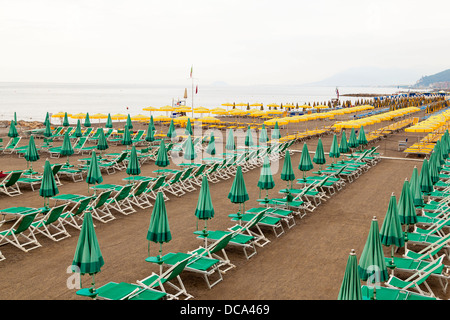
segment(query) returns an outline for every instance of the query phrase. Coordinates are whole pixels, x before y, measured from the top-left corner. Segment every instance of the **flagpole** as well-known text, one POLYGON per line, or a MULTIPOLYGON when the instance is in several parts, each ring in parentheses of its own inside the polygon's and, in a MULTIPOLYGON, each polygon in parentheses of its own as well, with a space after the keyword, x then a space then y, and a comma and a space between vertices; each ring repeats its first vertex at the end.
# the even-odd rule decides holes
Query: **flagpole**
POLYGON ((191 70, 190 75, 192 82, 191 92, 192 96, 192 104, 191 108, 192 112, 192 118, 194 118, 194 94, 193 90, 194 91, 193 87, 194 83, 193 74, 193 66, 191 66, 191 70))

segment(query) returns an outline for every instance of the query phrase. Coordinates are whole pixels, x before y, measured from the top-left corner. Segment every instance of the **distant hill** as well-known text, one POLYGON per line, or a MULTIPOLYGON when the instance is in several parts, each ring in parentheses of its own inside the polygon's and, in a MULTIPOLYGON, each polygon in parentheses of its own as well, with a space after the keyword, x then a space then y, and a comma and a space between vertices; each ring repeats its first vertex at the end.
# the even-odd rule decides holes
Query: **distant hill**
POLYGON ((434 75, 426 76, 421 77, 415 84, 414 87, 445 87, 449 88, 450 80, 450 69, 446 70, 435 74, 434 75))
POLYGON ((317 82, 304 84, 306 86, 395 86, 412 85, 420 75, 418 71, 407 69, 388 68, 366 67, 360 67, 358 68, 351 68, 323 80, 317 82))

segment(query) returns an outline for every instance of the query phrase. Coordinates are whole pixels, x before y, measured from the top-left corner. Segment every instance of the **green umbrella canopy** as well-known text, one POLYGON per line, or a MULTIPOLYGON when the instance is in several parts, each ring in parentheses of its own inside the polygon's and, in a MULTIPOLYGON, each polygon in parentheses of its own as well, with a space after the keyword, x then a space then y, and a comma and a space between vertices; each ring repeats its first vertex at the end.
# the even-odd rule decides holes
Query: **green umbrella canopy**
POLYGON ((162 244, 167 243, 172 240, 172 236, 170 230, 166 208, 164 200, 163 193, 159 191, 156 198, 150 220, 149 228, 147 233, 148 247, 148 254, 150 257, 150 242, 159 243, 160 247, 159 256, 161 256, 162 250, 162 244))
POLYGON ((135 146, 132 146, 130 154, 130 156, 126 170, 126 173, 129 175, 138 175, 141 173, 141 169, 139 163, 135 146))
POLYGON ((52 131, 50 126, 50 122, 47 122, 45 126, 44 136, 47 137, 51 137, 52 135, 52 131))
POLYGON ((186 143, 184 147, 184 156, 183 154, 184 159, 189 160, 193 160, 195 159, 197 155, 196 154, 191 136, 189 135, 186 141, 186 143))
POLYGON ((447 137, 444 133, 444 136, 443 134, 440 140, 441 142, 441 149, 442 157, 445 159, 449 158, 448 157, 448 142, 447 137))
POLYGON ((414 205, 417 206, 423 206, 424 204, 422 191, 421 191, 419 183, 419 176, 417 167, 415 166, 413 170, 412 176, 410 182, 410 186, 413 197, 414 205))
POLYGON ((86 178, 86 182, 89 184, 95 184, 103 182, 102 174, 98 165, 97 157, 95 151, 92 154, 88 169, 86 178))
POLYGON ((377 218, 373 217, 367 240, 360 258, 358 268, 358 272, 361 280, 366 281, 373 283, 382 282, 386 281, 388 278, 388 274, 385 262, 383 250, 381 242, 377 218))
POLYGON ((64 135, 64 137, 62 145, 59 153, 63 156, 69 156, 73 154, 74 154, 74 150, 70 141, 70 138, 68 133, 67 131, 64 135))
POLYGON ((357 148, 359 145, 354 128, 352 128, 349 138, 348 145, 349 148, 357 148))
POLYGON ((405 179, 400 196, 397 207, 399 217, 402 225, 411 225, 417 223, 417 217, 412 193, 411 192, 409 180, 405 179))
POLYGON ((148 142, 152 142, 155 141, 154 132, 154 130, 152 124, 150 123, 147 128, 145 140, 148 142))
POLYGON ((404 246, 404 235, 402 229, 400 218, 398 213, 396 197, 392 194, 390 198, 388 208, 382 225, 380 231, 380 238, 382 244, 388 247, 392 245, 400 248, 404 246))
POLYGON ((109 147, 107 140, 104 133, 103 129, 101 129, 100 132, 99 137, 97 143, 97 150, 104 151, 102 150, 107 150, 109 147))
POLYGON ((105 127, 108 128, 113 128, 113 125, 110 113, 108 113, 107 121, 106 122, 105 127))
POLYGON ((312 164, 308 149, 306 143, 304 143, 302 150, 301 157, 298 168, 301 171, 305 172, 310 170, 313 169, 313 164, 312 164))
POLYGON ((430 174, 429 173, 429 167, 428 160, 424 159, 420 173, 419 178, 419 184, 422 192, 425 193, 429 193, 433 191, 433 186, 430 174))
POLYGON ((259 189, 266 190, 273 189, 275 185, 275 183, 272 174, 270 164, 270 162, 267 155, 264 158, 263 166, 261 167, 260 176, 257 185, 259 189))
POLYGON ((165 145, 164 140, 161 140, 161 142, 158 150, 157 157, 155 164, 159 167, 165 167, 169 165, 169 161, 166 148, 165 145))
POLYGON ((358 264, 355 250, 352 249, 348 258, 346 267, 343 279, 338 296, 338 300, 362 300, 362 296, 361 287, 360 277, 358 271, 358 264))
POLYGON ((247 130, 244 143, 245 143, 245 146, 252 146, 254 145, 253 141, 252 132, 250 128, 250 125, 249 127, 248 125, 247 130))
POLYGON ((437 157, 439 161, 437 163, 438 166, 440 166, 444 164, 445 162, 445 160, 442 149, 443 147, 441 140, 438 140, 436 143, 434 150, 435 149, 436 149, 437 157))
POLYGON ((286 150, 285 153, 284 162, 283 167, 281 173, 281 179, 284 181, 294 181, 295 179, 295 175, 292 164, 290 154, 288 150, 286 150))
POLYGON ((14 124, 17 125, 17 115, 15 111, 14 114, 14 124))
POLYGON ((85 127, 91 127, 90 116, 89 118, 89 113, 86 113, 84 124, 85 127))
POLYGON ((264 122, 263 124, 260 131, 259 142, 263 144, 266 144, 269 140, 266 128, 265 127, 264 122))
POLYGON ((78 138, 82 136, 81 125, 80 119, 78 119, 77 122, 76 128, 74 134, 74 136, 78 138))
POLYGON ((214 217, 214 208, 213 206, 209 188, 208 180, 206 175, 205 174, 202 178, 202 182, 198 200, 197 205, 195 212, 195 216, 200 220, 206 220, 210 219, 214 217))
POLYGON ((131 119, 130 114, 127 115, 126 125, 129 129, 133 129, 133 125, 131 119))
POLYGON ((50 124, 50 119, 49 112, 47 112, 46 115, 44 122, 44 125, 50 124))
POLYGON ((338 145, 337 138, 336 134, 334 134, 332 142, 330 149, 329 156, 331 158, 339 158, 340 156, 340 148, 338 145))
POLYGON ((33 134, 32 136, 31 134, 27 148, 24 155, 25 159, 30 162, 34 162, 40 159, 39 154, 37 150, 34 138, 33 134))
POLYGON ((365 126, 361 126, 359 132, 357 139, 359 145, 367 145, 368 142, 365 134, 364 127, 365 126))
POLYGON ((176 131, 174 126, 174 122, 172 118, 167 134, 167 137, 170 138, 175 138, 176 136, 176 131))
POLYGON ((229 198, 232 203, 243 203, 248 200, 249 200, 249 196, 247 192, 244 179, 242 172, 241 166, 237 166, 237 170, 232 186, 228 195, 228 200, 229 198))
POLYGON ((71 125, 70 124, 68 118, 67 112, 66 111, 64 115, 63 126, 67 127, 71 125))
POLYGON ((192 127, 191 123, 190 118, 188 118, 186 126, 185 131, 186 134, 191 135, 193 134, 192 127))
POLYGON ((207 153, 211 155, 215 155, 216 153, 215 145, 215 141, 214 132, 212 131, 211 133, 209 142, 207 147, 206 152, 207 153))
POLYGON ((279 129, 278 123, 276 120, 274 128, 272 131, 271 137, 276 140, 281 138, 280 130, 279 129))
POLYGON ((92 275, 101 271, 101 267, 105 264, 101 252, 93 223, 92 216, 90 211, 85 211, 83 219, 82 227, 80 232, 76 249, 72 264, 72 271, 76 272, 80 271, 80 274, 88 274, 92 275))
POLYGON ((326 161, 323 146, 321 139, 320 137, 318 140, 318 142, 315 154, 313 158, 313 162, 320 165, 321 165, 327 162, 326 161))
MULTIPOLYGON (((54 196, 59 193, 50 163, 47 159, 44 165, 44 171, 43 173, 41 185, 39 191, 39 195, 44 198, 49 198, 54 196)), ((44 205, 48 207, 48 203, 44 205)))
POLYGON ((13 138, 18 136, 18 133, 16 127, 14 123, 14 120, 12 120, 10 124, 10 127, 8 133, 8 137, 13 138))
POLYGON ((153 115, 150 116, 149 126, 154 132, 156 129, 154 123, 153 115))
POLYGON ((438 156, 439 151, 433 151, 430 157, 429 166, 429 173, 433 186, 438 180, 439 182, 439 175, 438 166, 437 162, 439 161, 439 154, 438 156))
POLYGON ((130 130, 126 124, 125 126, 123 136, 121 142, 122 145, 127 145, 127 146, 132 144, 131 133, 130 135, 130 130))
POLYGON ((342 131, 341 142, 340 140, 339 151, 341 153, 347 153, 349 150, 348 143, 346 138, 346 134, 345 131, 342 131))
POLYGON ((236 150, 236 147, 234 139, 233 130, 234 129, 229 129, 227 139, 226 146, 226 150, 232 151, 236 150))

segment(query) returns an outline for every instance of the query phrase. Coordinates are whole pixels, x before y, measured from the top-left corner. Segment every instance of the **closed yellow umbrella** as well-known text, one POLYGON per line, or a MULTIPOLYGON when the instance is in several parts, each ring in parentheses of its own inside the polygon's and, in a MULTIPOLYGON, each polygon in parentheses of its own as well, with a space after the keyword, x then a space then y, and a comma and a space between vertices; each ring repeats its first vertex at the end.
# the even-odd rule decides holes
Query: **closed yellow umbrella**
POLYGON ((71 118, 76 119, 85 119, 86 115, 85 113, 77 113, 79 114, 74 114, 70 116, 71 118))

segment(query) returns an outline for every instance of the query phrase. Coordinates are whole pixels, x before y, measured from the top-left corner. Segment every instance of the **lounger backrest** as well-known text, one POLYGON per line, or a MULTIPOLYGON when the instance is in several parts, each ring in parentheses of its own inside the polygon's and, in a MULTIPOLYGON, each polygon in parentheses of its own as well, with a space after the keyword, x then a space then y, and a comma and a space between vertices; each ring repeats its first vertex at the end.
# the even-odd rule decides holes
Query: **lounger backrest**
POLYGON ((184 269, 189 262, 191 258, 192 257, 190 257, 178 262, 172 267, 165 272, 161 277, 167 281, 170 281, 178 276, 184 269))
POLYGON ((125 185, 120 191, 115 198, 116 198, 117 201, 120 201, 126 198, 129 194, 132 187, 132 185, 125 185))
POLYGON ((4 185, 5 187, 9 187, 13 185, 18 181, 21 176, 23 171, 15 171, 10 174, 8 180, 4 185))
POLYGON ((183 181, 189 177, 193 169, 193 167, 191 167, 187 168, 184 172, 184 173, 181 178, 182 182, 183 181))
POLYGON ((180 178, 184 171, 178 171, 170 182, 172 184, 176 183, 181 180, 180 179, 180 178))
POLYGON ((151 188, 152 191, 154 191, 158 189, 164 184, 165 180, 166 177, 164 176, 160 176, 155 182, 151 188))
POLYGON ((47 214, 46 221, 45 219, 45 224, 51 224, 58 220, 66 206, 68 205, 66 204, 61 205, 56 207, 53 207, 47 214))
POLYGON ((137 196, 143 193, 147 189, 148 185, 150 182, 150 180, 145 180, 140 182, 135 190, 134 195, 135 196, 137 196))
POLYGON ((246 229, 252 228, 254 226, 258 223, 259 223, 262 218, 263 218, 265 213, 267 210, 267 209, 265 210, 260 212, 255 215, 244 227, 246 229))
POLYGON ((194 176, 195 177, 197 177, 202 174, 206 166, 206 164, 202 164, 195 173, 194 176))
POLYGON ((38 213, 38 211, 32 213, 26 214, 23 215, 19 224, 18 228, 13 231, 15 232, 13 233, 18 234, 28 229, 32 222, 34 221, 35 217, 38 213))
POLYGON ((81 214, 86 208, 90 202, 93 198, 94 197, 87 197, 89 198, 85 198, 78 203, 78 205, 77 209, 73 215, 75 216, 81 214))
POLYGON ((79 149, 83 147, 85 143, 87 138, 85 137, 80 137, 80 139, 79 139, 74 147, 74 149, 79 149))
POLYGON ((233 235, 233 233, 229 233, 227 234, 215 242, 214 243, 209 249, 210 253, 212 254, 219 251, 223 249, 227 246, 233 235))
POLYGON ((103 192, 96 198, 95 203, 94 209, 98 208, 104 205, 107 200, 110 196, 112 192, 112 190, 107 190, 103 192))
POLYGON ((125 160, 125 159, 128 155, 128 153, 126 152, 122 152, 120 156, 115 160, 116 163, 120 163, 125 160))
POLYGON ((53 175, 55 175, 59 172, 63 165, 64 164, 55 164, 52 168, 53 175))

